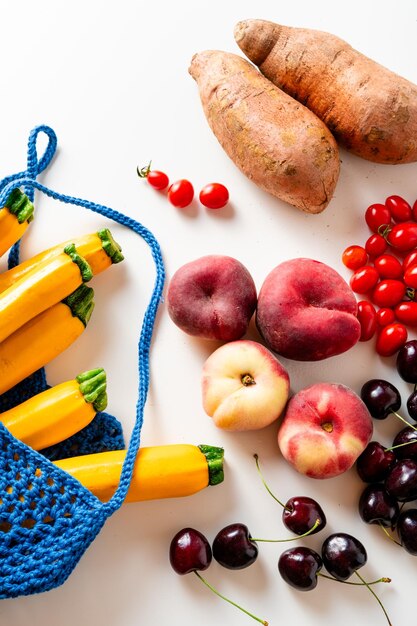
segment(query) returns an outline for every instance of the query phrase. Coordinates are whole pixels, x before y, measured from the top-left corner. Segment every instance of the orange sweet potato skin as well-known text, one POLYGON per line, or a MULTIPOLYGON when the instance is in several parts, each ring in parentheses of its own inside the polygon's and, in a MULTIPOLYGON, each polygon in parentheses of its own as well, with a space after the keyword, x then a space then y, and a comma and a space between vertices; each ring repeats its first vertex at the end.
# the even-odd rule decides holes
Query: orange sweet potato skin
POLYGON ((389 164, 407 163, 417 161, 417 86, 360 53, 338 37, 328 33, 308 29, 287 27, 263 20, 246 20, 238 23, 235 29, 235 39, 242 50, 259 68, 268 79, 309 108, 326 124, 340 144, 357 155, 374 162, 389 164))
POLYGON ((203 108, 210 126, 223 148, 243 173, 261 188, 295 207, 310 213, 319 213, 326 207, 332 197, 338 179, 340 164, 337 144, 327 127, 310 111, 275 86, 257 71, 255 67, 242 57, 222 51, 206 51, 193 56, 189 71, 199 87, 203 108))

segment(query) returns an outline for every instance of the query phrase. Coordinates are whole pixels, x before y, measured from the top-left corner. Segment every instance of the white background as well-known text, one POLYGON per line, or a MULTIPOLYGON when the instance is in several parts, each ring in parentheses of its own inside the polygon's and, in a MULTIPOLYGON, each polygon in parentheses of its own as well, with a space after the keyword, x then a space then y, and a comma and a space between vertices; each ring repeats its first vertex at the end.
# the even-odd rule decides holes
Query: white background
MULTIPOLYGON (((333 32, 376 60, 417 84, 417 4, 409 1, 294 2, 201 0, 197 2, 91 1, 39 2, 1 2, 1 61, 0 176, 24 169, 27 134, 38 123, 50 124, 58 135, 59 153, 42 180, 56 190, 94 200, 130 214, 151 229, 162 244, 168 277, 182 264, 206 254, 219 253, 236 257, 248 267, 259 289, 268 272, 283 260, 304 255, 328 263, 349 279, 339 257, 347 244, 363 243, 369 234, 363 218, 367 205, 398 193, 413 203, 416 197, 416 165, 388 166, 372 164, 341 151, 341 174, 333 200, 321 215, 306 215, 260 191, 235 168, 211 133, 201 109, 197 88, 187 71, 192 54, 211 47, 240 53, 232 34, 237 20, 253 17, 333 32), (209 181, 226 182, 232 199, 228 209, 210 213, 196 203, 180 212, 136 176, 135 168, 150 161, 173 179, 188 177, 198 190, 209 181)), ((369 579, 390 575, 393 582, 378 589, 395 626, 415 625, 415 586, 417 559, 387 540, 379 528, 361 523, 356 507, 362 486, 354 470, 338 478, 318 482, 296 474, 280 456, 276 442, 277 423, 260 432, 232 434, 218 431, 201 408, 200 373, 205 359, 218 345, 190 338, 175 327, 161 305, 152 353, 151 386, 142 437, 143 446, 181 442, 223 445, 226 453, 225 483, 188 498, 126 505, 111 518, 63 587, 44 594, 0 602, 0 624, 18 626, 111 626, 247 624, 252 620, 211 594, 193 575, 178 577, 168 565, 168 546, 173 535, 184 526, 195 526, 211 540, 224 525, 237 521, 246 523, 254 536, 283 538, 290 535, 281 523, 281 510, 261 486, 251 455, 257 451, 270 486, 282 500, 302 494, 318 498, 328 517, 328 527, 303 543, 319 550, 325 535, 335 531, 351 532, 367 546, 368 562, 361 572, 369 579)), ((22 246, 22 259, 59 241, 109 225, 125 251, 126 261, 93 280, 97 305, 87 332, 47 368, 49 383, 62 382, 91 367, 104 366, 108 373, 109 411, 120 417, 127 439, 133 423, 137 393, 136 347, 142 314, 155 276, 149 250, 137 236, 90 213, 64 206, 37 195, 37 216, 22 246)), ((320 580, 316 591, 302 594, 284 584, 277 571, 278 555, 291 544, 261 544, 258 561, 250 568, 235 573, 213 563, 205 575, 218 589, 274 625, 291 622, 315 625, 385 624, 385 617, 367 590, 320 580)), ((283 362, 290 373, 292 392, 318 381, 342 382, 358 392, 364 381, 380 375, 400 387, 405 400, 411 389, 399 380, 392 358, 380 359, 369 342, 326 362, 310 363, 283 362)), ((393 419, 375 425, 375 438, 388 444, 401 426, 393 419)), ((249 338, 260 339, 252 325, 249 338)))

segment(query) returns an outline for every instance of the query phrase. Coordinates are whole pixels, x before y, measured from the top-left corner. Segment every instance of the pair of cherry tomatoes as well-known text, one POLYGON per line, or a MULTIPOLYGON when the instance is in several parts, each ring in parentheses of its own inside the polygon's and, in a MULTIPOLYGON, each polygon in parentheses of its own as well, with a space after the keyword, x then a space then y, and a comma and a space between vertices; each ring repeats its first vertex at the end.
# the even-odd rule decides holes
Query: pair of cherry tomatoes
MULTIPOLYGON (((158 170, 151 170, 150 165, 137 171, 139 176, 143 178, 147 178, 148 183, 155 189, 160 191, 164 190, 168 187, 168 191, 167 193, 168 199, 172 205, 178 208, 184 208, 190 205, 194 197, 194 188, 190 181, 185 179, 181 179, 173 183, 169 186, 169 181, 168 177, 165 173, 158 170)), ((206 207, 210 209, 219 209, 224 207, 227 203, 229 199, 229 193, 226 187, 220 183, 211 183, 204 186, 200 192, 199 197, 200 202, 206 207)))

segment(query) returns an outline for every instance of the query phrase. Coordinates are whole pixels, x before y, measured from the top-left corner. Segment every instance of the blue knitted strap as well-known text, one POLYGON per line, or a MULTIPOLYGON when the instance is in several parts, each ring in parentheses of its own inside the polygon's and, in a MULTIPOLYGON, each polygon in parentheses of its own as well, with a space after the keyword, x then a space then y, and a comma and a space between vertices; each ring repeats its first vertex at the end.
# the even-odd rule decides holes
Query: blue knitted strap
POLYGON ((110 208, 100 204, 56 192, 38 182, 35 178, 37 174, 47 167, 53 156, 56 146, 56 135, 49 127, 40 126, 32 131, 29 145, 28 170, 6 178, 0 184, 0 206, 4 206, 6 199, 14 188, 23 187, 28 196, 33 198, 35 189, 56 200, 91 210, 132 230, 146 241, 151 251, 156 270, 156 275, 150 300, 143 317, 138 345, 138 366, 139 382, 135 421, 121 474, 119 485, 113 496, 108 502, 103 504, 103 512, 107 517, 120 507, 126 496, 131 480, 136 456, 140 446, 140 438, 144 415, 144 411, 149 387, 149 359, 152 336, 158 307, 162 297, 165 278, 165 272, 163 260, 159 244, 154 236, 149 230, 136 220, 110 208), (36 139, 40 131, 45 132, 49 138, 48 146, 42 158, 38 161, 36 151, 36 139))

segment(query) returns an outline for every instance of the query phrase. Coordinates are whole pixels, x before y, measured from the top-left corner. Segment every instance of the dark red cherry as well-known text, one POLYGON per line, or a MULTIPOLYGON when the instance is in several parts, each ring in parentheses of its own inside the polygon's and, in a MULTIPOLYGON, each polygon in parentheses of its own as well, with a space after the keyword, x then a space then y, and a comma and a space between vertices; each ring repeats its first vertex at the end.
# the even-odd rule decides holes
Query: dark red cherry
POLYGON ((402 511, 397 522, 397 531, 401 544, 407 552, 413 555, 417 555, 417 508, 410 508, 410 509, 402 511))
POLYGON ((281 576, 288 584, 297 589, 303 591, 308 591, 314 589, 317 585, 317 576, 323 565, 320 555, 312 549, 306 547, 298 546, 285 551, 280 555, 278 563, 278 569, 281 576))
POLYGON ((402 348, 399 351, 397 355, 396 364, 397 370, 402 379, 410 383, 417 383, 417 340, 411 340, 406 342, 402 348))
POLYGON ((334 533, 327 538, 323 543, 322 548, 322 558, 324 565, 329 573, 338 580, 347 580, 352 574, 366 563, 367 559, 367 553, 362 543, 354 537, 346 533, 334 533))
POLYGON ((407 400, 407 411, 410 418, 416 422, 417 422, 417 392, 415 389, 410 395, 407 400))
POLYGON ((392 413, 398 411, 401 405, 401 397, 397 388, 388 381, 381 379, 371 379, 362 386, 360 394, 361 398, 367 407, 370 413, 374 419, 382 420, 386 418, 392 413))
POLYGON ((198 531, 192 528, 184 528, 177 533, 172 540, 170 546, 169 555, 171 566, 177 574, 183 575, 195 571, 202 571, 208 568, 212 559, 212 554, 210 545, 207 539, 198 531))
POLYGON ((256 561, 258 554, 258 548, 255 542, 252 540, 247 526, 241 523, 235 523, 227 526, 218 532, 212 544, 213 557, 223 566, 229 569, 242 569, 247 567, 256 561))
POLYGON ((321 507, 318 502, 311 498, 306 496, 291 497, 286 503, 283 512, 282 517, 284 525, 292 532, 298 535, 302 535, 306 533, 319 521, 316 527, 310 534, 315 534, 324 528, 326 524, 326 517, 321 507))
POLYGON ((392 451, 388 450, 377 441, 371 441, 358 458, 356 464, 356 469, 359 476, 364 482, 372 483, 381 481, 385 479, 389 471, 396 461, 396 454, 392 451))
POLYGON ((408 502, 417 499, 417 462, 411 459, 402 459, 397 462, 390 471, 385 481, 385 488, 388 493, 401 502, 408 502))
POLYGON ((362 519, 365 523, 372 524, 380 524, 385 527, 394 527, 396 523, 399 513, 399 507, 396 499, 388 494, 383 486, 379 484, 371 484, 366 486, 359 499, 359 512, 362 519))
POLYGON ((404 427, 395 437, 392 444, 392 447, 395 448, 393 451, 398 459, 406 459, 408 458, 417 461, 417 432, 414 428, 410 427, 404 427))

